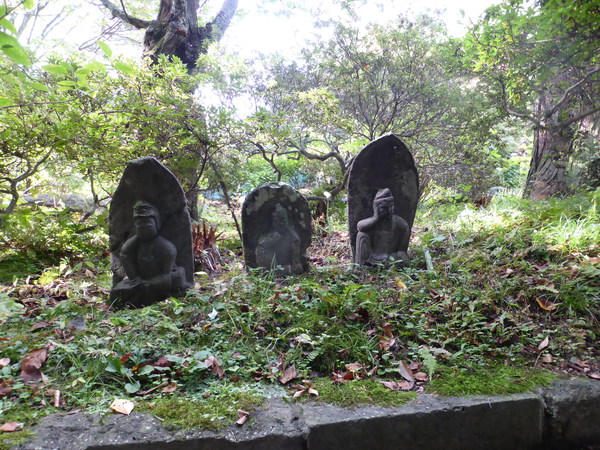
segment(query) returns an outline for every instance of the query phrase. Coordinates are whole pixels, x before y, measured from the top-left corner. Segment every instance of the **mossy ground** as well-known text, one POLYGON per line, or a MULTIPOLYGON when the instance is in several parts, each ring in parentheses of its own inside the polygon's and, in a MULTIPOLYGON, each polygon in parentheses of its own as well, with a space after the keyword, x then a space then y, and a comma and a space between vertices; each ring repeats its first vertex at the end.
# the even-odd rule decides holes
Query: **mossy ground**
POLYGON ((445 396, 467 396, 502 395, 522 393, 531 391, 536 388, 549 386, 558 375, 544 370, 534 370, 505 366, 490 366, 477 369, 454 367, 445 367, 440 370, 438 375, 427 385, 427 392, 445 396))
POLYGON ((403 363, 422 373, 419 388, 442 395, 489 395, 521 392, 548 383, 551 374, 582 375, 599 371, 600 234, 597 203, 600 193, 590 193, 567 199, 534 203, 508 197, 496 199, 484 210, 467 205, 420 206, 411 247, 412 265, 404 270, 352 270, 344 231, 336 230, 316 239, 311 254, 312 268, 308 274, 282 279, 242 269, 239 256, 229 251, 221 273, 198 278, 198 286, 181 299, 172 299, 138 310, 115 310, 107 303, 109 279, 104 246, 93 247, 78 237, 80 250, 71 258, 0 288, 0 362, 0 415, 3 421, 18 421, 30 426, 49 413, 74 411, 107 414, 114 398, 132 399, 137 409, 150 411, 180 426, 191 423, 210 428, 232 423, 239 417, 236 410, 258 405, 274 385, 293 393, 290 387, 304 379, 315 384, 321 400, 342 405, 367 403, 396 405, 417 394, 391 391, 379 382, 401 380, 403 363), (39 381, 34 387, 26 385, 20 375, 26 358, 39 348, 47 349, 39 381), (433 257, 433 270, 425 263, 425 250, 433 257), (353 380, 333 386, 328 378, 353 380), (58 407, 53 407, 55 391, 61 391, 58 407))
POLYGON ((376 405, 390 407, 402 406, 408 402, 417 398, 418 394, 413 391, 395 391, 391 390, 375 380, 355 380, 340 384, 334 384, 328 379, 316 379, 314 384, 319 394, 318 400, 342 407, 352 407, 368 405, 376 405))
POLYGON ((146 411, 160 418, 164 423, 184 430, 199 429, 218 431, 230 426, 241 417, 237 410, 249 411, 260 407, 264 402, 265 398, 256 392, 256 389, 247 391, 238 388, 229 393, 225 392, 221 395, 204 394, 203 397, 171 397, 163 398, 141 405, 140 411, 146 411))

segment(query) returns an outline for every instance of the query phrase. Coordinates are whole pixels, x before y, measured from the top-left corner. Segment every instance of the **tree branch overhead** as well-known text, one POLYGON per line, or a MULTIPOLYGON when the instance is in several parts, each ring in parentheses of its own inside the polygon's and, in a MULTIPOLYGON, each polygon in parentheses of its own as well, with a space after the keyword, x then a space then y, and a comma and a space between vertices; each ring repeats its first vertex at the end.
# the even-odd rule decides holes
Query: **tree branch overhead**
POLYGON ((154 22, 133 17, 129 16, 126 11, 121 9, 115 5, 109 0, 100 0, 103 6, 110 11, 113 18, 118 18, 131 25, 138 29, 145 29, 151 26, 154 22))

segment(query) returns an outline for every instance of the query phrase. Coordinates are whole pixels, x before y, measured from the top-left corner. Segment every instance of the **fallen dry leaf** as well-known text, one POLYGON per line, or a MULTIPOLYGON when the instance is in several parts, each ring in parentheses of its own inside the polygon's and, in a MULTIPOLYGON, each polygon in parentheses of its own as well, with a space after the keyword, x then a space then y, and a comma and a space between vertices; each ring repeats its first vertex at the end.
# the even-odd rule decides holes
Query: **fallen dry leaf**
POLYGON ((541 358, 541 361, 545 363, 552 363, 553 359, 552 355, 548 354, 544 354, 541 358))
POLYGON ((386 337, 391 338, 389 339, 393 338, 393 334, 389 323, 385 323, 381 326, 384 330, 386 337))
POLYGON ((427 374, 423 372, 418 372, 414 373, 414 379, 418 381, 422 381, 424 382, 429 381, 429 378, 427 374))
POLYGON ((360 363, 354 362, 356 363, 346 364, 345 367, 348 371, 354 372, 357 372, 361 370, 362 369, 362 365, 360 363))
POLYGON ((535 298, 539 306, 543 309, 547 311, 553 311, 557 309, 559 305, 548 300, 543 299, 539 298, 535 298))
POLYGON ((40 370, 47 358, 47 348, 40 348, 32 351, 26 356, 25 356, 21 362, 21 372, 20 377, 27 383, 37 382, 43 379, 43 376, 40 370))
POLYGON ((162 389, 161 393, 170 393, 174 392, 177 388, 178 387, 176 383, 171 383, 163 389, 162 389))
POLYGON ((30 331, 35 331, 35 330, 49 326, 51 326, 51 324, 47 322, 38 322, 31 326, 30 331))
POLYGON ((0 398, 9 394, 12 390, 13 381, 11 380, 6 380, 1 382, 0 383, 0 398))
POLYGON ((593 379, 600 380, 600 372, 589 372, 587 375, 588 377, 593 379))
POLYGON ((284 371, 282 376, 279 380, 281 384, 286 384, 298 376, 298 374, 296 370, 294 365, 289 365, 284 371))
POLYGON ((0 431, 7 432, 13 432, 22 430, 24 425, 23 423, 13 422, 9 422, 4 424, 0 427, 0 431))
POLYGON ((549 338, 547 335, 540 343, 538 346, 538 350, 541 351, 547 347, 549 343, 549 338))
POLYGON ((0 368, 2 368, 8 366, 10 363, 10 359, 8 358, 1 358, 0 361, 0 368))
POLYGON ((408 381, 404 380, 406 381, 399 381, 401 382, 393 381, 380 381, 384 386, 394 391, 409 391, 413 389, 415 385, 415 381, 408 381))
POLYGON ((298 398, 304 394, 304 393, 308 393, 310 395, 319 397, 318 391, 313 387, 313 383, 308 380, 303 380, 302 383, 304 384, 300 384, 292 386, 291 389, 297 391, 293 394, 293 398, 298 398))
POLYGON ((248 419, 249 417, 249 413, 240 409, 238 409, 237 413, 241 415, 241 416, 236 422, 236 424, 240 426, 244 424, 248 419))
POLYGON ((217 375, 220 379, 224 376, 225 372, 218 361, 215 357, 211 355, 211 356, 204 361, 204 363, 208 369, 209 368, 213 374, 217 375))
POLYGON ((115 399, 110 406, 110 408, 113 412, 125 415, 129 415, 134 408, 134 404, 132 401, 124 399, 115 399))
POLYGON ((349 371, 345 372, 340 371, 332 373, 331 379, 334 384, 339 384, 355 379, 355 373, 349 371))
POLYGON ((504 273, 503 278, 507 278, 511 276, 514 272, 514 270, 509 268, 507 268, 505 274, 504 273))
POLYGON ((408 365, 403 361, 400 361, 399 366, 399 372, 407 381, 412 382, 414 381, 414 377, 412 371, 408 365))

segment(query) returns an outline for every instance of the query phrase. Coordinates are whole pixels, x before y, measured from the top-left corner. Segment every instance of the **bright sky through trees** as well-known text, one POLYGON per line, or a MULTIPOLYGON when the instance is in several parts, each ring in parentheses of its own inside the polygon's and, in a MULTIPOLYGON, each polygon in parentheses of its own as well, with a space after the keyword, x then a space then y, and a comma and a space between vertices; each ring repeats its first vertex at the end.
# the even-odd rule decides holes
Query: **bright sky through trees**
MULTIPOLYGON (((304 0, 294 7, 294 2, 287 2, 260 0, 243 0, 221 43, 229 50, 239 52, 242 57, 250 57, 259 53, 279 53, 290 58, 303 47, 307 40, 318 38, 318 32, 327 37, 323 30, 315 29, 315 23, 319 20, 325 21, 340 15, 341 9, 339 5, 319 0, 304 0)), ((434 14, 438 11, 446 23, 451 34, 456 36, 462 35, 469 24, 476 21, 483 11, 499 0, 457 0, 450 2, 444 0, 364 0, 359 8, 360 16, 365 24, 371 22, 383 24, 401 15, 412 17, 422 13, 434 14)), ((61 39, 68 46, 77 48, 93 46, 100 33, 102 17, 101 6, 91 4, 86 1, 71 10, 67 19, 54 29, 49 37, 55 42, 46 48, 42 45, 41 52, 58 50, 65 45, 60 44, 61 39)), ((71 0, 53 0, 51 4, 44 10, 37 25, 48 21, 64 7, 72 4, 71 0)), ((111 43, 117 53, 123 53, 134 58, 141 56, 141 45, 130 44, 120 45, 111 43)), ((218 10, 221 5, 221 1, 209 1, 200 15, 209 20, 218 10)), ((34 38, 40 28, 31 30, 34 38)), ((139 40, 143 35, 138 31, 139 40)), ((152 19, 153 15, 143 18, 152 19)))
MULTIPOLYGON (((278 52, 288 57, 301 48, 306 40, 315 37, 314 19, 307 10, 320 10, 319 19, 326 20, 340 14, 339 6, 324 3, 320 0, 307 0, 299 7, 286 12, 279 2, 265 2, 261 0, 248 0, 239 6, 242 13, 235 17, 222 42, 229 50, 237 50, 243 55, 278 52), (257 15, 256 10, 262 10, 263 14, 257 15)), ((385 23, 400 15, 411 17, 424 13, 434 14, 438 11, 446 23, 451 34, 456 36, 464 34, 467 26, 472 22, 474 23, 486 8, 498 1, 496 0, 457 0, 450 2, 446 0, 379 0, 365 2, 359 10, 365 24, 369 22, 385 23)))

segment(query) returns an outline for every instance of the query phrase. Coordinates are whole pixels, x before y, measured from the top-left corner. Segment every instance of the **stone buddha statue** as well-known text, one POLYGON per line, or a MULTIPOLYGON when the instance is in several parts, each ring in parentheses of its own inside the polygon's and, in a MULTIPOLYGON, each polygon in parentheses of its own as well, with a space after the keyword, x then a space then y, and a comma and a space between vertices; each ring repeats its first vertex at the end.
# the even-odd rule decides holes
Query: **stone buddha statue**
POLYGON ((137 201, 133 208, 134 235, 123 244, 119 255, 126 277, 116 284, 111 291, 111 301, 126 304, 130 304, 137 307, 148 305, 173 295, 177 295, 184 291, 188 286, 183 268, 176 265, 177 250, 174 244, 159 234, 161 224, 159 211, 152 204, 142 201, 137 201))
POLYGON ((390 189, 378 189, 373 202, 373 215, 356 223, 358 232, 356 238, 355 263, 361 265, 373 265, 382 264, 386 265, 393 263, 403 266, 408 263, 408 256, 406 252, 410 236, 409 228, 406 220, 399 216, 394 214, 394 198, 390 189))
POLYGON ((300 246, 300 239, 294 228, 290 226, 286 209, 278 203, 271 215, 271 229, 267 232, 259 236, 256 248, 256 260, 257 266, 272 269, 284 275, 298 274, 304 271, 301 257, 300 246))

